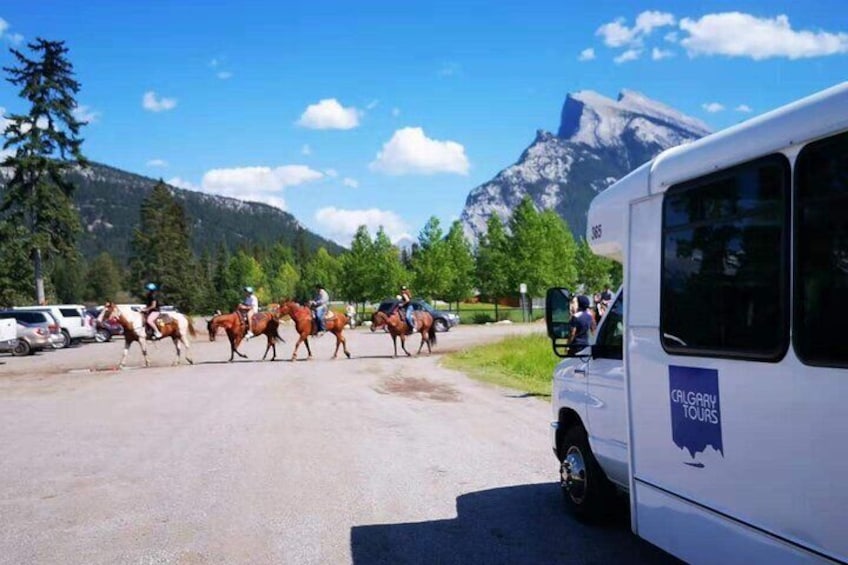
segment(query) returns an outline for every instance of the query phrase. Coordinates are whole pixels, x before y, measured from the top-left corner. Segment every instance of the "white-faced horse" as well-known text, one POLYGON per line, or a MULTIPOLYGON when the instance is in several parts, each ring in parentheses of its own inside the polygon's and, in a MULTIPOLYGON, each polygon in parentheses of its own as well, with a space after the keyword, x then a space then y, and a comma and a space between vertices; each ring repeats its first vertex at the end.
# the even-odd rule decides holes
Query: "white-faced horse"
MULTIPOLYGON (((146 331, 142 314, 133 310, 123 310, 113 303, 107 302, 98 319, 116 319, 124 329, 125 345, 119 368, 123 368, 130 346, 135 341, 139 342, 144 358, 145 366, 149 367, 146 344, 146 331)), ((175 366, 181 364, 181 344, 185 346, 186 352, 185 356, 188 363, 193 364, 193 360, 189 357, 189 345, 186 335, 195 337, 196 333, 190 319, 182 314, 175 312, 161 313, 156 322, 157 326, 162 335, 162 339, 170 336, 175 344, 177 357, 173 364, 175 366)))

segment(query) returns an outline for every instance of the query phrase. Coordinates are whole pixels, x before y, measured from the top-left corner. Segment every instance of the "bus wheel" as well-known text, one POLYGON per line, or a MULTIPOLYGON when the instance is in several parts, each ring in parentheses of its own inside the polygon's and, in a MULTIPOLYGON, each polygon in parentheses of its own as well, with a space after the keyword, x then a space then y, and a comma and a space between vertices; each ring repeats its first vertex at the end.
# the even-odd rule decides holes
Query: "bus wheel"
POLYGON ((558 451, 561 457, 560 480, 565 505, 572 514, 579 519, 589 522, 600 522, 610 518, 614 511, 615 488, 609 481, 600 467, 590 449, 585 429, 580 424, 570 428, 564 437, 561 447, 558 451))

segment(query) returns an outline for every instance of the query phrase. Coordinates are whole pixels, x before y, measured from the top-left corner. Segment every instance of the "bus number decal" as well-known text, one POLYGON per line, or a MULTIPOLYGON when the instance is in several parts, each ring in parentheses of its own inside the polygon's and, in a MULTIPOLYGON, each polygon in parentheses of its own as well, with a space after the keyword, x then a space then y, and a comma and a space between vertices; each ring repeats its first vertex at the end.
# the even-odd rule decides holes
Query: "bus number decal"
POLYGON ((591 239, 594 240, 600 239, 602 236, 602 224, 596 224, 591 227, 591 239))

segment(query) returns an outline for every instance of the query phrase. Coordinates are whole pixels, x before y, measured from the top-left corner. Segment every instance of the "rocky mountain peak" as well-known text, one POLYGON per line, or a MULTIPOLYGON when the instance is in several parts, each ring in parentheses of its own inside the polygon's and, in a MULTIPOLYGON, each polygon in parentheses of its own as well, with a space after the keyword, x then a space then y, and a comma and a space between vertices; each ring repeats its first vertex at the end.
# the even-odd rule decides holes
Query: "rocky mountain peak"
POLYGON ((473 189, 467 199, 461 217, 468 235, 475 238, 481 234, 489 217, 494 213, 506 220, 524 196, 529 195, 539 209, 555 209, 568 223, 576 237, 585 237, 586 212, 593 197, 618 179, 667 148, 694 140, 710 133, 710 129, 702 122, 638 92, 624 89, 615 100, 590 90, 567 94, 562 108, 560 125, 557 135, 537 129, 535 139, 522 153, 518 161, 500 172, 494 179, 473 189))

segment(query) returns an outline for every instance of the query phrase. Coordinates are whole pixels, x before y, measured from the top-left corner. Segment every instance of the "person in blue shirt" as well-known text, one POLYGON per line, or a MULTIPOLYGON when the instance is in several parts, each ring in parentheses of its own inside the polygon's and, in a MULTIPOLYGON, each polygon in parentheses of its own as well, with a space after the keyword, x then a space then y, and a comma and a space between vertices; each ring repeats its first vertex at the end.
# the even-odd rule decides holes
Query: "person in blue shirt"
POLYGON ((590 333, 595 330, 595 324, 594 319, 589 311, 590 301, 588 297, 584 295, 578 295, 576 299, 577 305, 576 311, 569 322, 570 331, 569 335, 570 353, 574 354, 589 346, 590 333))

